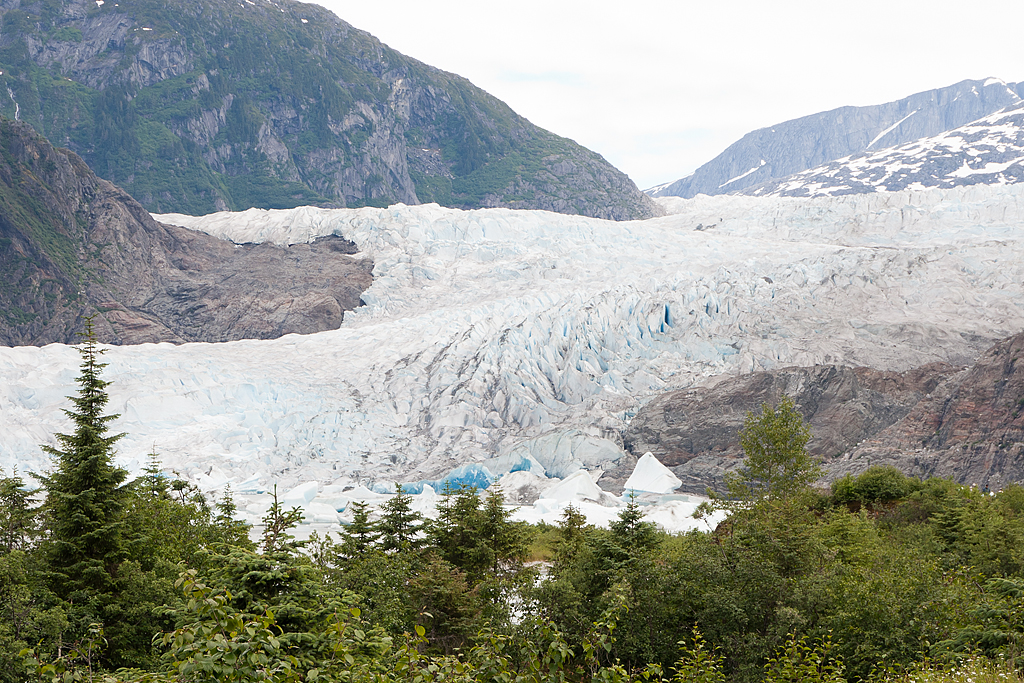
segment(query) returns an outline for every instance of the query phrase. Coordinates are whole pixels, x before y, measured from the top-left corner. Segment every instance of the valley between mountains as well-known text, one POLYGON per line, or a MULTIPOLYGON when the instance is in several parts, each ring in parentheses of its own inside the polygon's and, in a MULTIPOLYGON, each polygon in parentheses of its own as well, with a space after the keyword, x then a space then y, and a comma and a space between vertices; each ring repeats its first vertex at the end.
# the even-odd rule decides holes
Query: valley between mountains
MULTIPOLYGON (((1020 683, 1024 682, 1024 81, 966 80, 881 104, 833 109, 752 130, 688 176, 643 191, 597 152, 537 126, 464 78, 407 57, 316 4, 279 0, 0 0, 0 683, 1020 683)), ((663 79, 686 68, 651 58, 662 21, 677 42, 716 32, 705 7, 686 7, 684 28, 664 22, 664 12, 619 4, 572 6, 549 54, 582 53, 569 30, 621 62, 600 71, 601 104, 584 115, 608 127, 611 114, 642 131, 650 119, 636 65, 663 79), (613 17, 614 40, 597 42, 587 20, 613 17)), ((802 89, 849 88, 836 59, 855 59, 858 73, 886 81, 860 50, 827 50, 828 83, 804 62, 779 61, 774 6, 726 10, 728 33, 715 36, 715 61, 743 60, 743 87, 715 79, 702 53, 694 93, 739 92, 744 113, 769 111, 758 68, 785 69, 802 89)), ((514 80, 560 98, 575 73, 533 53, 564 7, 420 6, 459 30, 450 43, 387 2, 365 4, 445 49, 516 36, 514 80)), ((898 13, 885 8, 887 28, 902 30, 898 13)), ((888 40, 885 66, 903 63, 888 40)))
MULTIPOLYGON (((694 493, 740 463, 728 438, 690 439, 689 459, 670 443, 685 418, 706 425, 697 406, 656 440, 644 435, 665 391, 757 381, 751 372, 772 372, 764 397, 776 396, 783 386, 809 407, 808 395, 843 393, 817 376, 830 373, 847 380, 846 392, 861 401, 843 409, 865 424, 847 432, 831 424, 818 440, 833 439, 821 453, 837 459, 837 471, 852 471, 866 461, 869 442, 900 421, 921 430, 934 423, 940 433, 920 443, 908 432, 887 443, 886 462, 897 462, 910 472, 943 472, 995 486, 1019 477, 1017 447, 1003 443, 1019 431, 1019 414, 993 398, 1000 429, 935 420, 937 405, 984 405, 981 399, 964 399, 990 381, 1008 389, 1017 385, 1009 352, 987 350, 1024 327, 1024 185, 810 198, 705 197, 665 202, 672 215, 639 223, 496 209, 468 212, 431 206, 344 210, 306 208, 214 214, 197 218, 171 214, 155 218, 242 244, 312 244, 328 235, 354 242, 359 258, 373 260, 373 283, 361 294, 364 304, 348 313, 339 329, 269 341, 133 345, 108 348, 112 408, 128 436, 120 443, 120 463, 138 469, 154 446, 167 465, 204 488, 264 491, 274 483, 288 487, 308 481, 388 490, 393 484, 435 480, 459 466, 485 467, 496 478, 523 467, 543 480, 606 472, 596 481, 618 492, 644 449, 657 450, 694 493), (939 468, 920 463, 969 444, 968 465, 939 468), (993 372, 984 360, 968 371, 988 351, 1011 369, 993 372), (789 366, 836 366, 833 370, 782 371, 789 366)), ((65 427, 61 411, 75 372, 75 351, 66 346, 0 348, 4 466, 38 471, 47 465, 37 446, 65 427)), ((757 400, 758 392, 740 391, 744 398, 714 399, 729 405, 734 422, 757 400)))

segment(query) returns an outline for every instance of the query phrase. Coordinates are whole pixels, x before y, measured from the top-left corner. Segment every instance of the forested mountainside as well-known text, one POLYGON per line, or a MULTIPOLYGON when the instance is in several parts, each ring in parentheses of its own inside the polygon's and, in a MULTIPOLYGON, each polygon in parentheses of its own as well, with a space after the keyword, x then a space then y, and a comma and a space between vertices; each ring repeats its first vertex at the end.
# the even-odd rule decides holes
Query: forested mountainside
POLYGON ((403 56, 319 6, 284 0, 231 1, 135 0, 129 3, 75 0, 3 0, 0 13, 0 114, 31 123, 41 134, 81 155, 98 175, 119 185, 151 211, 201 214, 223 209, 284 208, 306 205, 350 207, 429 202, 464 208, 495 206, 541 209, 613 219, 644 218, 659 210, 627 177, 597 154, 535 126, 468 81, 403 56))
POLYGON ((677 196, 690 198, 700 194, 713 195, 737 192, 800 172, 854 154, 892 147, 951 130, 1020 102, 1024 85, 990 78, 985 80, 967 80, 947 87, 926 91, 889 103, 859 107, 847 106, 783 122, 750 132, 689 176, 649 191, 654 197, 677 196))
POLYGON ((371 283, 372 260, 354 256, 355 245, 334 235, 305 244, 286 247, 271 245, 239 245, 181 228, 157 223, 141 205, 112 184, 96 177, 75 153, 53 147, 24 123, 0 119, 0 345, 76 343, 86 315, 94 315, 97 338, 106 343, 209 341, 277 337, 290 332, 315 332, 340 326, 344 312, 360 305, 360 295, 371 283))

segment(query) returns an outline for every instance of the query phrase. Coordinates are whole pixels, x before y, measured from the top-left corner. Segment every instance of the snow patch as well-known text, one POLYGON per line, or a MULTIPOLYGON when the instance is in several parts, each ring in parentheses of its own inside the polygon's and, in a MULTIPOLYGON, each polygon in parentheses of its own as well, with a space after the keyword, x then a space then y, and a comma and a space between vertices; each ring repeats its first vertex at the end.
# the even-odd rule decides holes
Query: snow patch
POLYGON ((762 167, 766 164, 765 160, 761 159, 758 165, 743 173, 735 177, 730 179, 718 186, 718 190, 728 185, 744 178, 750 175, 762 167))
POLYGON ((901 124, 919 111, 920 110, 915 110, 895 123, 882 131, 871 140, 865 148, 866 149, 870 149, 873 145, 890 132, 896 129, 901 124))

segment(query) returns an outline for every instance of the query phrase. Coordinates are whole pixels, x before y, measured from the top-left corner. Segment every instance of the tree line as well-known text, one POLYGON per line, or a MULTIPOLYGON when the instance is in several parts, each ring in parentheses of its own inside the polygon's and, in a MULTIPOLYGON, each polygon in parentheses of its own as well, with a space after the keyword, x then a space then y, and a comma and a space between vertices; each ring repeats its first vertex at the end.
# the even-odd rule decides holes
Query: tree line
POLYGON ((75 432, 57 435, 53 471, 39 477, 40 490, 31 494, 17 472, 0 479, 0 681, 87 681, 221 681, 422 683, 441 680, 508 683, 594 681, 750 682, 775 681, 1006 680, 1024 661, 1024 488, 1014 485, 992 495, 945 479, 911 479, 892 468, 876 467, 818 489, 819 467, 805 453, 809 430, 790 399, 748 415, 741 436, 746 465, 696 515, 709 522, 705 530, 669 535, 644 519, 642 505, 631 499, 608 529, 592 527, 578 510, 568 506, 559 525, 514 523, 498 489, 446 488, 431 521, 416 513, 402 490, 374 513, 363 503, 353 502, 353 521, 334 536, 297 541, 291 533, 303 514, 274 500, 254 541, 249 526, 236 520, 230 494, 211 502, 186 482, 163 476, 156 455, 141 477, 132 479, 112 462, 119 434, 110 434, 100 350, 91 336, 83 343, 79 390, 67 412, 75 432), (716 510, 728 514, 722 523, 709 523, 716 510))

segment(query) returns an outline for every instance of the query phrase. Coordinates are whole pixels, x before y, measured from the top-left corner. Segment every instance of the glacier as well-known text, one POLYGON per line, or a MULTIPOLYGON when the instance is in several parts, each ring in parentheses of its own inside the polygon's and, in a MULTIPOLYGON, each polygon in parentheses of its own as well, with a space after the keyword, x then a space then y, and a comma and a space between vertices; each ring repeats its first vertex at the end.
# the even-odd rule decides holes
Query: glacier
MULTIPOLYGON (((711 380, 716 376, 796 364, 843 363, 899 370, 934 361, 967 363, 992 342, 1024 328, 1024 185, 1005 185, 809 198, 730 196, 660 199, 669 215, 643 221, 615 222, 543 212, 494 209, 463 211, 428 205, 386 208, 259 210, 203 216, 157 215, 157 219, 235 241, 297 243, 332 234, 351 240, 375 262, 373 284, 338 330, 273 340, 105 347, 113 428, 127 434, 118 444, 118 464, 138 473, 154 451, 165 465, 206 491, 231 490, 256 496, 317 481, 336 498, 350 486, 375 497, 399 484, 418 482, 429 492, 454 469, 475 464, 475 475, 569 479, 582 469, 595 474, 625 461, 619 435, 637 409, 655 394, 711 380)), ((79 358, 72 346, 0 348, 0 467, 26 474, 50 467, 38 445, 55 443, 53 433, 72 429, 62 410, 76 387, 79 358)))

